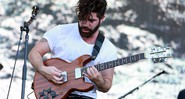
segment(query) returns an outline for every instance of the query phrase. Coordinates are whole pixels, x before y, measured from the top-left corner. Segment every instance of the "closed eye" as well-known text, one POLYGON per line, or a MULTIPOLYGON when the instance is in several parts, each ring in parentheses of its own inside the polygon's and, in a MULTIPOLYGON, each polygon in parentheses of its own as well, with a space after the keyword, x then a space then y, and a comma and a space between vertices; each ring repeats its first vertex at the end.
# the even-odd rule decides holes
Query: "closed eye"
POLYGON ((92 23, 97 20, 93 19, 90 19, 88 20, 92 23))

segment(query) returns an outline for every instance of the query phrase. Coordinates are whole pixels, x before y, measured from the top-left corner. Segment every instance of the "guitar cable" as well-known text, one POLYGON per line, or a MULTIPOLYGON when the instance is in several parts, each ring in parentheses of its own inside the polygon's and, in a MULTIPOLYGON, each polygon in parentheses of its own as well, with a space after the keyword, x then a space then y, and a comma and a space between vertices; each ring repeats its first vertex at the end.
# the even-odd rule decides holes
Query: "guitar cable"
POLYGON ((28 97, 35 91, 30 92, 27 96, 27 99, 31 99, 28 97))

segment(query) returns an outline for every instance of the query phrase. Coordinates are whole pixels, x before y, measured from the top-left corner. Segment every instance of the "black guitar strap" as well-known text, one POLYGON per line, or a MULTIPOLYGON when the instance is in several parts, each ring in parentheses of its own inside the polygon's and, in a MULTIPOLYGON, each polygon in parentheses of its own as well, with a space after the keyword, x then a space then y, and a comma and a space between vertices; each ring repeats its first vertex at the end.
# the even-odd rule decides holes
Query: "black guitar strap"
POLYGON ((105 37, 104 36, 101 32, 100 32, 97 37, 93 50, 91 57, 92 60, 95 60, 98 54, 103 43, 105 37))

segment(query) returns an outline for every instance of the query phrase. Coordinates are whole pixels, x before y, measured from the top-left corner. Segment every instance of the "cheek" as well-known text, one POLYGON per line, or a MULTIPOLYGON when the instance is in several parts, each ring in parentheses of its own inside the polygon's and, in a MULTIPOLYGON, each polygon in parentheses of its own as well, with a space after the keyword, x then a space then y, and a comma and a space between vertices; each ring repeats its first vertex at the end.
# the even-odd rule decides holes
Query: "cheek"
POLYGON ((91 27, 94 29, 98 24, 98 22, 91 24, 91 27))
POLYGON ((82 26, 82 22, 78 22, 79 26, 81 27, 82 26))

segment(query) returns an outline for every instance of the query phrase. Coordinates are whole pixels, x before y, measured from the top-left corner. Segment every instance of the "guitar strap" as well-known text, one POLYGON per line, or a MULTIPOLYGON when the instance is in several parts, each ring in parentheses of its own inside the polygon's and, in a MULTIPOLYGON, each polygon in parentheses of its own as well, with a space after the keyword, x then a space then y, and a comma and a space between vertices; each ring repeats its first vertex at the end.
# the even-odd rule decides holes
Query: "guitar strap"
POLYGON ((105 37, 104 36, 101 31, 100 32, 97 37, 95 44, 93 48, 93 50, 91 58, 93 60, 95 60, 98 54, 103 43, 105 37))

